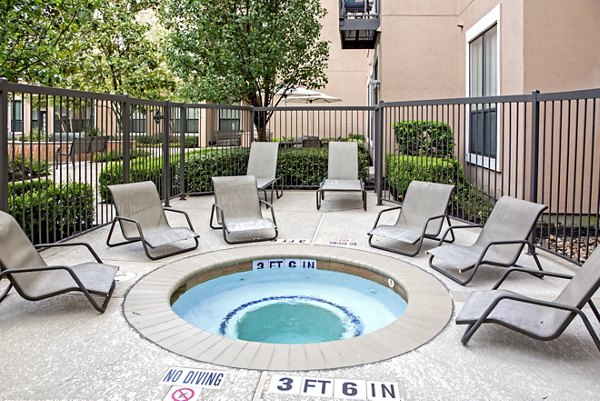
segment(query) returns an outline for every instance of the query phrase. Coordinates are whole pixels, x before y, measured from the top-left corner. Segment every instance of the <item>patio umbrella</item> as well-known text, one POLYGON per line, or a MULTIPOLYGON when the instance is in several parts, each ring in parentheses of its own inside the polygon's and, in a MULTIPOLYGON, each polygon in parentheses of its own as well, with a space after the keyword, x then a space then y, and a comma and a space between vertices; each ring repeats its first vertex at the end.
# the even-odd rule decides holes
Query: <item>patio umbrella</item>
POLYGON ((308 94, 296 93, 289 94, 286 99, 286 103, 293 103, 291 102, 300 103, 310 103, 308 104, 317 103, 333 103, 342 101, 342 99, 320 92, 316 91, 308 90, 313 93, 308 94))

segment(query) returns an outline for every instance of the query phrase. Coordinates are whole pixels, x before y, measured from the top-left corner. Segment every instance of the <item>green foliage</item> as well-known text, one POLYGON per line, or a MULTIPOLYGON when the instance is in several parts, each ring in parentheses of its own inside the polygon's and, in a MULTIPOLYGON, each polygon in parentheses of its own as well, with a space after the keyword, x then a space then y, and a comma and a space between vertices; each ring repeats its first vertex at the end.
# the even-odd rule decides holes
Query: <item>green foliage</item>
POLYGON ((98 0, 3 0, 0 6, 0 69, 0 75, 5 77, 10 81, 24 80, 31 83, 38 83, 46 85, 53 85, 59 79, 61 67, 65 61, 71 58, 80 32, 90 19, 98 0))
POLYGON ((199 142, 199 137, 196 135, 186 135, 185 138, 185 148, 196 148, 200 147, 199 142))
MULTIPOLYGON (((328 43, 320 39, 321 21, 326 12, 318 0, 220 0, 217 5, 213 0, 182 1, 178 0, 167 0, 160 13, 161 19, 168 31, 165 43, 167 58, 174 71, 181 79, 182 85, 181 96, 192 101, 207 101, 223 104, 238 104, 242 100, 255 107, 269 106, 279 89, 288 90, 293 86, 322 87, 327 81, 325 72, 329 53, 328 43)), ((258 129, 260 140, 265 140, 265 127, 271 116, 268 112, 256 111, 254 121, 258 129)))
POLYGON ((446 157, 453 157, 454 143, 454 136, 452 128, 446 123, 435 121, 424 121, 410 120, 397 122, 393 124, 394 135, 398 147, 397 151, 402 154, 417 156, 446 157))
POLYGON ((167 67, 159 42, 155 40, 157 32, 152 30, 153 26, 151 21, 146 21, 137 13, 155 6, 156 1, 148 0, 99 0, 99 5, 84 31, 77 36, 78 44, 69 65, 63 69, 64 84, 70 88, 159 100, 168 98, 175 89, 175 81, 167 67))
MULTIPOLYGON (((163 162, 162 157, 139 157, 131 160, 129 182, 153 181, 160 189, 162 181, 162 176, 163 162)), ((104 201, 110 201, 110 195, 107 186, 111 185, 124 183, 124 178, 123 165, 122 161, 113 161, 104 166, 98 177, 98 189, 100 197, 104 201)), ((170 159, 170 165, 171 167, 170 176, 175 178, 179 160, 179 155, 172 155, 170 159)), ((178 179, 172 179, 172 191, 178 191, 178 179)))
POLYGON ((212 192, 212 186, 211 178, 214 176, 226 176, 245 175, 246 173, 249 155, 249 148, 232 148, 201 152, 193 152, 187 155, 185 165, 186 187, 186 192, 198 193, 203 192, 212 192))
POLYGON ((454 185, 464 179, 462 168, 458 161, 451 159, 435 158, 424 156, 411 156, 405 155, 391 154, 386 156, 386 173, 388 182, 391 188, 399 194, 404 194, 410 182, 414 180, 434 182, 454 185))
MULTIPOLYGON (((93 157, 96 162, 106 162, 123 160, 123 151, 113 151, 103 154, 98 154, 93 157)), ((151 154, 147 151, 138 149, 130 152, 130 160, 135 159, 139 157, 146 157, 151 154)))
POLYGON ((45 142, 48 138, 48 137, 45 131, 40 130, 36 129, 33 129, 28 135, 22 136, 18 139, 22 142, 45 142))
MULTIPOLYGON (((195 152, 188 155, 185 165, 186 183, 186 192, 212 192, 211 176, 221 176, 246 175, 249 153, 249 148, 233 148, 225 150, 217 150, 210 152, 195 152)), ((277 175, 282 177, 284 185, 291 187, 317 187, 327 175, 328 161, 328 148, 280 148, 278 156, 277 175)), ((366 152, 360 151, 359 156, 359 178, 366 179, 368 172, 368 165, 366 152)))
POLYGON ((91 227, 94 220, 94 212, 95 198, 92 186, 82 183, 56 184, 49 180, 33 180, 29 181, 9 183, 8 189, 9 197, 9 212, 21 225, 28 237, 35 243, 55 242, 91 227))
POLYGON ((467 182, 461 165, 456 159, 447 159, 424 156, 414 156, 391 154, 386 156, 386 172, 388 183, 392 192, 396 196, 403 196, 412 180, 424 181, 456 185, 452 200, 453 204, 452 209, 458 217, 474 222, 486 222, 495 202, 493 198, 485 194, 476 186, 467 182))
POLYGON ((48 164, 44 161, 32 160, 24 160, 22 156, 19 155, 14 158, 9 160, 8 165, 8 173, 9 181, 17 181, 40 177, 48 175, 49 171, 48 164))

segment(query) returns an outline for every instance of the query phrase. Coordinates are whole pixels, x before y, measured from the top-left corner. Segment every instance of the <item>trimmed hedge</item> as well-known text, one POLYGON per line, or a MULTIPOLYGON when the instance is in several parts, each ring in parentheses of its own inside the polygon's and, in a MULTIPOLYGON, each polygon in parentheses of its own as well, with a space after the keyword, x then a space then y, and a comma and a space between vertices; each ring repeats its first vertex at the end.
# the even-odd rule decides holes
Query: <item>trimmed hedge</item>
POLYGON ((461 164, 455 159, 447 159, 424 156, 413 156, 393 154, 386 157, 386 171, 388 183, 392 192, 396 196, 405 194, 407 188, 412 180, 417 180, 456 185, 453 195, 451 208, 456 216, 469 221, 484 223, 487 219, 496 200, 481 191, 478 187, 467 182, 461 164))
MULTIPOLYGON (((246 175, 249 156, 249 148, 232 148, 230 149, 191 153, 187 155, 185 166, 186 182, 186 192, 212 192, 211 176, 223 176, 246 175)), ((284 185, 294 188, 317 187, 327 175, 328 159, 328 147, 323 148, 280 148, 278 155, 277 175, 282 177, 284 185)), ((366 179, 368 172, 368 161, 366 153, 363 149, 359 154, 359 178, 366 179)))
MULTIPOLYGON (((191 152, 186 155, 185 167, 186 187, 185 191, 191 193, 212 192, 212 184, 211 177, 216 176, 228 176, 245 175, 247 168, 249 156, 249 148, 236 148, 220 149, 191 152)), ((178 176, 175 180, 179 181, 178 176)))
POLYGON ((454 145, 454 136, 452 128, 446 123, 435 121, 424 121, 411 120, 396 122, 393 124, 394 136, 398 147, 397 151, 402 154, 418 156, 444 157, 449 158, 453 157, 454 145))
MULTIPOLYGON (((129 182, 153 181, 160 189, 162 180, 162 166, 163 164, 162 157, 139 157, 131 160, 129 182)), ((102 200, 106 202, 111 201, 107 185, 124 184, 123 161, 108 162, 102 170, 98 178, 99 194, 102 200)), ((179 155, 171 155, 171 169, 170 176, 175 178, 175 172, 179 165, 179 155)), ((178 180, 172 179, 172 193, 176 193, 179 191, 178 186, 178 180)))
POLYGON ((66 185, 55 184, 48 179, 19 182, 13 182, 8 184, 9 200, 9 212, 21 225, 23 229, 33 243, 55 242, 91 227, 95 216, 94 212, 95 198, 92 186, 82 183, 70 183, 66 185))

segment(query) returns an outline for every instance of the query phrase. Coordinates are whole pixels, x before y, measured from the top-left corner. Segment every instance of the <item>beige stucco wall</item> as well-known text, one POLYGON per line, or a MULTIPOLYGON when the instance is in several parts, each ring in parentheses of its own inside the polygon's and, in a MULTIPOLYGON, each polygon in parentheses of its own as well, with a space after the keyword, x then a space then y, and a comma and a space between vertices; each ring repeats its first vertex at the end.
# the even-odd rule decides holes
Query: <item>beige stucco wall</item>
POLYGON ((379 59, 379 73, 381 84, 381 99, 388 102, 395 101, 459 96, 460 62, 456 48, 458 44, 460 30, 457 26, 457 10, 455 1, 439 0, 413 1, 408 0, 382 1, 381 14, 381 31, 378 50, 371 54, 379 59))
POLYGON ((529 92, 537 88, 543 92, 565 91, 600 87, 600 0, 526 0, 524 4, 523 30, 524 34, 524 69, 523 92, 529 92))

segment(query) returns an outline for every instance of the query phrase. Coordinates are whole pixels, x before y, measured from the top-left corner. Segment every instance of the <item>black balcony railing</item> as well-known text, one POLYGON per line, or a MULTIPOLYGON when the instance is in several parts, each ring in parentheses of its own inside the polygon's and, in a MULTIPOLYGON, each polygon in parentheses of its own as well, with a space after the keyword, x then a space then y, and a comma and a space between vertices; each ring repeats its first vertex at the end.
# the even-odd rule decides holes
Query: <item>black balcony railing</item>
POLYGON ((508 195, 548 205, 533 235, 537 246, 580 263, 599 244, 600 166, 596 161, 600 152, 600 89, 561 93, 384 103, 377 107, 287 106, 271 108, 175 103, 0 82, 0 152, 0 208, 13 214, 34 242, 56 241, 110 222, 114 214, 106 188, 109 184, 153 180, 167 204, 172 197, 212 193, 210 176, 245 174, 251 141, 262 139, 281 142, 277 172, 288 189, 315 189, 326 174, 329 141, 357 141, 360 145, 360 175, 377 195, 378 202, 400 202, 409 182, 414 179, 452 183, 456 188, 449 211, 456 219, 484 223, 499 196, 508 195), (10 124, 13 115, 22 117, 17 127, 10 124), (88 146, 74 146, 78 139, 88 146), (39 115, 47 116, 41 125, 39 115))
POLYGON ((374 49, 380 25, 380 0, 339 0, 339 25, 341 41, 343 49, 374 49))

